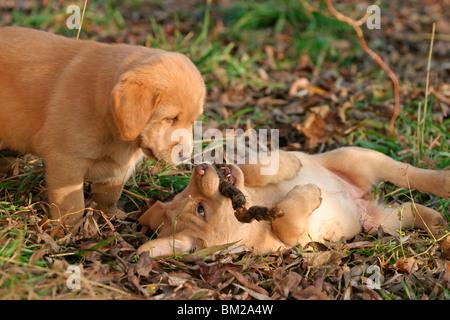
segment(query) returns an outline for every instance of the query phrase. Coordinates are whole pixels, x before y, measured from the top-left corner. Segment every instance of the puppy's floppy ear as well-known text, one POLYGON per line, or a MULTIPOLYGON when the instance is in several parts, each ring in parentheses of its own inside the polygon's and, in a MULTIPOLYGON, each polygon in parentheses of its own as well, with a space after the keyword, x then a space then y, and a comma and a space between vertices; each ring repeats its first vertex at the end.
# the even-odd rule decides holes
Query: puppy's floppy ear
POLYGON ((156 231, 159 227, 164 221, 165 214, 166 208, 165 210, 165 205, 162 201, 158 201, 150 207, 138 220, 140 224, 147 226, 149 226, 152 230, 156 231))
POLYGON ((124 74, 114 88, 112 92, 112 111, 121 136, 123 140, 128 141, 136 139, 148 121, 152 111, 161 99, 161 97, 154 83, 152 82, 149 74, 140 72, 137 70, 133 70, 124 74))
POLYGON ((150 256, 154 257, 167 256, 178 254, 182 252, 189 252, 197 250, 203 247, 202 242, 198 239, 191 236, 180 233, 174 236, 157 238, 158 239, 151 240, 144 244, 139 247, 136 254, 140 254, 144 252, 149 252, 150 256))

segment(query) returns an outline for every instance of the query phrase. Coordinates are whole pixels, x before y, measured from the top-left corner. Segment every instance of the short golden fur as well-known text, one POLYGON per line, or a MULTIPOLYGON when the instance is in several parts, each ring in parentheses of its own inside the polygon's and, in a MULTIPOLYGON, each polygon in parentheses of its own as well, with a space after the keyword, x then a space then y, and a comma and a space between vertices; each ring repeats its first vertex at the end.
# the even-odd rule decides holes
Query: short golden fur
POLYGON ((310 241, 335 241, 352 239, 359 231, 374 232, 381 226, 388 233, 395 233, 401 228, 419 227, 435 235, 440 234, 447 224, 439 212, 418 204, 409 203, 393 205, 378 203, 371 196, 371 186, 381 180, 387 180, 400 187, 416 189, 448 198, 450 194, 450 171, 443 171, 420 169, 407 164, 398 162, 378 152, 355 147, 345 147, 324 154, 310 155, 299 152, 279 152, 279 169, 276 175, 260 175, 261 164, 229 165, 235 185, 246 195, 247 207, 254 205, 278 208, 284 215, 272 221, 253 221, 249 223, 241 223, 235 217, 230 200, 218 192, 219 178, 213 167, 204 165, 197 166, 192 175, 189 185, 171 201, 166 203, 157 202, 140 217, 140 223, 158 231, 159 237, 144 244, 138 249, 138 253, 149 251, 152 256, 163 256, 237 241, 259 254, 305 244, 310 241))
POLYGON ((80 220, 84 208, 83 185, 85 180, 93 181, 92 194, 98 207, 110 216, 123 217, 123 213, 115 206, 124 184, 131 174, 136 164, 145 155, 170 164, 172 151, 192 148, 192 139, 172 141, 172 132, 176 129, 184 129, 191 133, 195 119, 202 113, 206 90, 200 73, 191 61, 184 55, 145 47, 119 44, 114 45, 71 39, 32 29, 11 27, 2 27, 0 34, 0 149, 13 149, 23 153, 32 153, 41 156, 45 164, 49 199, 51 206, 51 218, 58 219, 62 217, 67 226, 74 228, 80 220))

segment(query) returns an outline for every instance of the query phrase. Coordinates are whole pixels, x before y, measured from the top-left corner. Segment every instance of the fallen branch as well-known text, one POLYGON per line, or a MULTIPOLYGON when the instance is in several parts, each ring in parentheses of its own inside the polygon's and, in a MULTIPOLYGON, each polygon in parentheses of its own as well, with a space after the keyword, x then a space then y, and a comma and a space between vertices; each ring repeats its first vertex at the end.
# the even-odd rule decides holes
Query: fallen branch
POLYGON ((348 24, 353 27, 357 34, 360 43, 363 50, 376 61, 379 66, 389 75, 393 84, 394 98, 394 110, 391 119, 389 127, 391 132, 395 137, 395 123, 398 117, 400 108, 399 85, 398 79, 395 74, 383 60, 381 57, 368 47, 365 41, 363 33, 360 27, 360 21, 357 21, 350 17, 346 16, 339 12, 334 8, 332 0, 326 0, 328 10, 339 20, 348 24))

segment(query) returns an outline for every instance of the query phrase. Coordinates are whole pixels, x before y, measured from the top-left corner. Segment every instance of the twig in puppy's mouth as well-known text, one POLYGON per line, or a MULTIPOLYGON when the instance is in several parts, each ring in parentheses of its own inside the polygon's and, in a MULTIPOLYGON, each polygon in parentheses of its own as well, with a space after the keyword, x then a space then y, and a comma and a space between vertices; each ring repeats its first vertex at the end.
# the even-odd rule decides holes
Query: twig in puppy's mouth
POLYGON ((261 206, 253 206, 248 209, 245 207, 246 199, 243 193, 239 189, 235 187, 236 180, 229 167, 223 167, 222 172, 218 172, 219 178, 219 192, 224 196, 231 199, 235 216, 239 222, 248 223, 254 220, 260 221, 261 220, 266 220, 271 221, 284 215, 278 208, 269 208, 261 206))

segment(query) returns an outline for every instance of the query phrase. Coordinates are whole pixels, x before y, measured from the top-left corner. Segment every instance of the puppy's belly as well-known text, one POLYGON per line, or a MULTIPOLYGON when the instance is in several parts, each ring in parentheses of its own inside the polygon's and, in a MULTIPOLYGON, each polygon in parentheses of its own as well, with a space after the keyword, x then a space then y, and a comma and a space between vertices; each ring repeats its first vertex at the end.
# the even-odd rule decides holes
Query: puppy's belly
POLYGON ((361 231, 361 220, 362 212, 365 212, 369 206, 369 201, 363 199, 365 192, 355 187, 322 166, 311 157, 307 155, 298 154, 303 166, 295 179, 283 183, 283 191, 287 191, 291 189, 296 185, 315 184, 322 190, 322 202, 318 209, 313 212, 308 222, 307 232, 304 235, 305 241, 312 239, 318 241, 328 240, 333 241, 348 239, 352 238, 361 231))
POLYGON ((32 148, 30 139, 23 135, 20 135, 16 133, 15 135, 10 132, 8 133, 4 133, 3 135, 3 139, 2 141, 2 136, 0 136, 0 150, 10 149, 13 150, 17 151, 21 153, 30 153, 37 154, 37 152, 32 148))
POLYGON ((345 240, 353 238, 355 235, 361 231, 361 227, 359 209, 357 204, 351 196, 347 192, 343 191, 339 193, 322 190, 322 203, 318 209, 314 211, 309 221, 309 224, 307 229, 308 237, 316 241, 321 241, 325 240, 334 241, 345 240))

